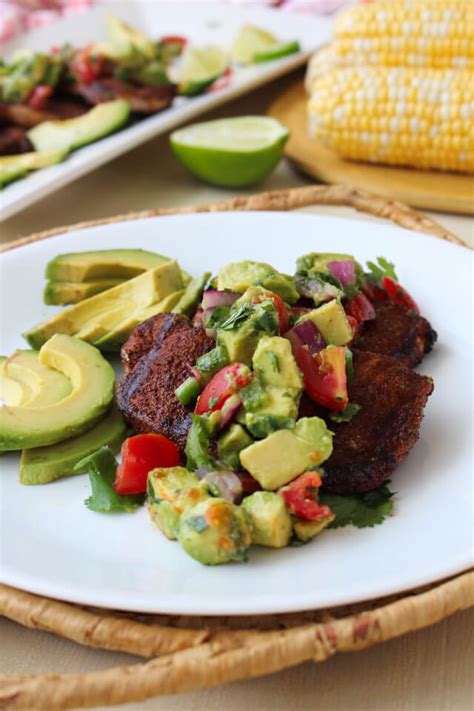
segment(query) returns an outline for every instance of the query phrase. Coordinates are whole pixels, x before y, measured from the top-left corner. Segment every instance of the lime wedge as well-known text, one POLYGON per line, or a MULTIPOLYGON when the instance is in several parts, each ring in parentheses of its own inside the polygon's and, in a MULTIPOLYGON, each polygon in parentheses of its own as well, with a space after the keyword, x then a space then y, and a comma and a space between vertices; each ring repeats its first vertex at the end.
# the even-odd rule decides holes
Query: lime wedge
POLYGON ((252 60, 257 63, 261 63, 274 60, 296 53, 300 51, 300 44, 297 40, 289 42, 276 44, 266 50, 255 53, 252 60))
POLYGON ((254 58, 256 54, 264 53, 279 43, 277 38, 265 30, 255 26, 249 25, 244 25, 241 29, 233 44, 231 52, 232 60, 241 64, 249 64, 254 62, 254 58))
POLYGON ((199 48, 190 46, 183 53, 178 70, 177 81, 179 85, 179 93, 190 96, 201 93, 203 91, 222 75, 227 68, 229 61, 227 53, 221 47, 209 45, 205 47, 199 48))
POLYGON ((206 182, 222 187, 245 187, 258 183, 271 173, 280 159, 289 134, 287 129, 275 119, 263 116, 246 116, 199 123, 174 131, 171 135, 170 142, 176 157, 192 174, 206 182))

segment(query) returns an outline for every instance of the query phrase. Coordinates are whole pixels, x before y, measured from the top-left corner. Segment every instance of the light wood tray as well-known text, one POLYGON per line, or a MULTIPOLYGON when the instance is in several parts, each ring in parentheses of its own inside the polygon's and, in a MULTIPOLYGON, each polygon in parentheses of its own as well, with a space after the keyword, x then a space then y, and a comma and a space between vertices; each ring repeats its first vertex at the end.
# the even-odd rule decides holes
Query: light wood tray
POLYGON ((392 167, 347 161, 340 158, 337 154, 314 139, 310 138, 308 133, 306 107, 307 95, 302 81, 298 81, 283 93, 271 106, 268 113, 283 123, 290 131, 290 137, 285 148, 285 153, 303 172, 324 183, 343 183, 377 193, 388 198, 403 201, 415 207, 445 212, 465 214, 474 214, 474 176, 392 167))
MULTIPOLYGON (((321 662, 339 652, 356 651, 436 623, 451 615, 474 605, 474 571, 468 571, 457 576, 413 591, 351 606, 291 614, 249 617, 185 617, 161 615, 142 615, 95 609, 56 601, 0 584, 0 614, 27 627, 46 631, 87 646, 135 654, 149 659, 143 663, 84 674, 17 674, 0 677, 0 707, 6 709, 62 709, 124 704, 157 696, 195 690, 278 671, 310 660, 321 662)), ((201 207, 176 210, 151 210, 56 229, 33 235, 2 247, 4 251, 80 228, 166 214, 238 210, 289 210, 317 204, 347 205, 376 216, 383 217, 411 230, 422 232, 459 244, 463 242, 432 220, 403 204, 391 201, 345 186, 333 185, 272 192, 201 207)))

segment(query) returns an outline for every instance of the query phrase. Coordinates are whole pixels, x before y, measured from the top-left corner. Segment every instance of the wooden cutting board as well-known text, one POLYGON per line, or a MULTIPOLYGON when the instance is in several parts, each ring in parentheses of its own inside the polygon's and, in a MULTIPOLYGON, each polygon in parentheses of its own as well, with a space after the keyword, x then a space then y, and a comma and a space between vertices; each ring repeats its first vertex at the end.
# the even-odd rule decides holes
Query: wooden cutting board
POLYGON ((410 204, 415 207, 460 214, 474 214, 474 176, 403 168, 399 168, 346 161, 317 141, 309 137, 307 127, 306 108, 307 96, 305 92, 303 82, 299 81, 286 90, 270 107, 268 113, 286 126, 291 132, 284 153, 303 171, 319 181, 327 183, 342 183, 410 204))

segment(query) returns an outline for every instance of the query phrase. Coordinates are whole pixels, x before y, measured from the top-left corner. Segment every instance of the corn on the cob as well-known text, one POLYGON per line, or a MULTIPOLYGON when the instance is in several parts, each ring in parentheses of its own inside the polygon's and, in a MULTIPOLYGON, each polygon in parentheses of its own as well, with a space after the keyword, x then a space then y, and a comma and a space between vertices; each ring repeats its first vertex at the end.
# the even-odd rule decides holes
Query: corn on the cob
POLYGON ((341 13, 335 23, 334 40, 327 48, 313 57, 309 64, 306 81, 308 90, 320 74, 330 68, 361 65, 421 67, 442 69, 453 68, 474 69, 474 2, 469 0, 380 0, 374 3, 355 6, 341 13))
POLYGON ((473 73, 465 70, 419 70, 400 68, 355 67, 331 70, 320 76, 314 84, 308 106, 310 131, 315 137, 346 159, 466 172, 474 172, 474 90, 473 73))

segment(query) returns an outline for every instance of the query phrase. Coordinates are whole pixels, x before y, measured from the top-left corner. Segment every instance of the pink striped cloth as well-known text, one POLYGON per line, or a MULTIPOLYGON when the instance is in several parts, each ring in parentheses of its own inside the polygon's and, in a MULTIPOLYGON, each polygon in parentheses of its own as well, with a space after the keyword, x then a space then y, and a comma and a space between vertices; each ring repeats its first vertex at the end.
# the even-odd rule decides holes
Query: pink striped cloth
MULTIPOLYGON (((86 10, 102 0, 0 0, 0 45, 22 32, 50 24, 56 20, 74 13, 86 10)), ((263 5, 269 7, 284 7, 298 12, 320 14, 331 14, 347 4, 352 4, 346 0, 227 0, 228 2, 259 6, 263 5)))

